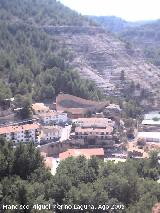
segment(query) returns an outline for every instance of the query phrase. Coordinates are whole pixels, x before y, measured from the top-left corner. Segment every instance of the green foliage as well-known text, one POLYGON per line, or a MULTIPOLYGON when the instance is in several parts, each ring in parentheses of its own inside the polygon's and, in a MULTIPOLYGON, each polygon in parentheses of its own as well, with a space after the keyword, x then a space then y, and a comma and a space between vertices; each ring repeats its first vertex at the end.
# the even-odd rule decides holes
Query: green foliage
POLYGON ((119 34, 120 38, 127 42, 131 43, 129 44, 141 48, 144 53, 144 57, 150 62, 159 67, 160 65, 160 47, 159 43, 160 39, 160 22, 159 20, 152 23, 145 24, 141 26, 132 28, 127 28, 121 32, 119 34))
POLYGON ((64 6, 59 2, 55 0, 34 0, 36 1, 28 0, 15 0, 11 2, 9 1, 11 0, 1 0, 0 3, 0 19, 2 20, 16 22, 20 22, 24 21, 28 24, 45 25, 76 25, 80 25, 78 26, 91 24, 92 23, 88 19, 83 17, 75 12, 64 6), (13 19, 13 14, 14 16, 15 19, 13 19))
POLYGON ((22 119, 31 119, 33 115, 33 113, 31 107, 32 100, 31 95, 21 96, 23 95, 17 94, 15 97, 15 106, 19 108, 17 109, 16 110, 16 117, 22 119))
MULTIPOLYGON (((4 204, 5 205, 9 204, 16 205, 29 205, 30 209, 26 210, 18 211, 16 209, 11 212, 15 213, 19 212, 25 212, 32 213, 38 211, 33 211, 33 208, 30 208, 35 204, 47 204, 52 203, 52 200, 47 197, 47 183, 51 178, 51 174, 44 167, 42 159, 38 151, 31 142, 29 145, 20 144, 14 149, 13 144, 2 139, 0 139, 0 205, 4 204)), ((6 210, 5 212, 9 213, 11 210, 6 210)), ((48 213, 52 211, 50 211, 43 211, 48 213)))
MULTIPOLYGON (((45 169, 39 153, 32 143, 28 145, 21 144, 14 148, 13 148, 12 144, 1 139, 0 144, 0 204, 7 204, 11 203, 15 205, 28 205, 31 207, 35 204, 52 204, 85 205, 98 207, 105 205, 122 205, 123 209, 118 210, 119 213, 126 212, 126 213, 133 212, 150 212, 154 204, 160 201, 160 187, 156 180, 159 178, 160 173, 157 154, 156 152, 152 153, 150 159, 136 160, 129 160, 124 163, 115 164, 112 162, 104 162, 94 157, 89 160, 82 156, 75 158, 72 157, 60 162, 55 176, 52 176, 47 169, 45 169)), ((92 212, 102 212, 102 210, 90 209, 82 210, 89 213, 92 212)), ((22 212, 33 213, 37 211, 32 209, 22 211, 22 212)), ((75 210, 68 210, 64 209, 59 212, 75 212, 75 210)), ((48 210, 46 211, 42 211, 48 213, 53 211, 48 210)), ((83 211, 77 210, 78 213, 83 211)))
POLYGON ((11 98, 11 94, 12 94, 10 89, 1 79, 0 81, 0 102, 1 104, 3 100, 6 99, 11 98))
POLYGON ((0 0, 0 38, 1 36, 0 45, 0 77, 5 80, 0 81, 0 101, 18 94, 23 96, 30 95, 32 99, 38 101, 54 99, 57 94, 61 91, 83 97, 95 99, 101 98, 101 92, 97 90, 95 85, 89 81, 81 80, 77 72, 73 71, 69 66, 69 65, 73 58, 73 53, 61 46, 54 36, 46 33, 43 26, 49 26, 74 25, 79 26, 92 24, 87 19, 79 15, 55 0, 21 0, 8 1, 0 0))
MULTIPOLYGON (((142 208, 151 210, 153 205, 160 200, 160 189, 159 184, 154 181, 156 177, 152 177, 147 174, 140 173, 141 169, 140 170, 141 161, 130 160, 125 163, 121 163, 115 164, 111 162, 104 163, 99 161, 95 158, 87 161, 84 157, 80 157, 76 158, 69 158, 66 160, 61 162, 59 166, 56 174, 54 178, 54 182, 53 193, 52 195, 55 199, 55 201, 61 204, 65 203, 69 204, 86 205, 96 205, 113 203, 116 204, 116 203, 121 204, 125 206, 125 211, 128 212, 131 210, 134 212, 133 208, 138 209, 142 208), (146 204, 144 201, 148 199, 149 195, 152 199, 146 204)), ((157 173, 157 179, 160 172, 157 166, 157 161, 156 154, 153 154, 149 160, 144 160, 144 166, 148 171, 154 169, 157 173)), ((89 212, 93 212, 92 210, 88 211, 89 212)))

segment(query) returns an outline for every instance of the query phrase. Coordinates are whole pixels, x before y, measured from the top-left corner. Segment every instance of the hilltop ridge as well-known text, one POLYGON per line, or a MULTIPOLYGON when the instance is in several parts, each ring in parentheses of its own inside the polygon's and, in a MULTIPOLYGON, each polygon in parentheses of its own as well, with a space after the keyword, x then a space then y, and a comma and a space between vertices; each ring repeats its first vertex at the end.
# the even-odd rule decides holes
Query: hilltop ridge
POLYGON ((37 100, 41 99, 50 98, 62 91, 87 98, 99 98, 100 93, 96 91, 95 85, 87 80, 91 80, 109 96, 122 96, 123 84, 121 77, 122 71, 125 75, 126 82, 134 82, 135 85, 140 84, 140 86, 150 92, 159 100, 159 95, 157 92, 159 89, 159 68, 146 61, 142 52, 137 46, 136 48, 129 43, 121 40, 101 27, 86 18, 67 8, 55 0, 36 0, 33 2, 30 0, 21 0, 8 1, 0 0, 0 32, 1 36, 0 47, 0 52, 1 64, 0 68, 3 81, 0 85, 6 93, 14 95, 19 94, 24 95, 29 94, 37 100), (81 77, 73 72, 73 70, 77 70, 81 77), (12 91, 6 91, 8 87, 12 91))

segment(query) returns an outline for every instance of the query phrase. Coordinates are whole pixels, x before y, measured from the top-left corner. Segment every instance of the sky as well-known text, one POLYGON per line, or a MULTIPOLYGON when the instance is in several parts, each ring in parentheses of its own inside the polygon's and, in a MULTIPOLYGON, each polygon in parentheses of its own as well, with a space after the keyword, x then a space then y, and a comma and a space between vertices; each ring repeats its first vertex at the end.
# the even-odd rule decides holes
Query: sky
POLYGON ((60 2, 74 10, 75 10, 83 15, 87 15, 108 16, 113 15, 115 16, 120 17, 128 21, 152 20, 159 19, 160 19, 160 0, 59 0, 60 2))

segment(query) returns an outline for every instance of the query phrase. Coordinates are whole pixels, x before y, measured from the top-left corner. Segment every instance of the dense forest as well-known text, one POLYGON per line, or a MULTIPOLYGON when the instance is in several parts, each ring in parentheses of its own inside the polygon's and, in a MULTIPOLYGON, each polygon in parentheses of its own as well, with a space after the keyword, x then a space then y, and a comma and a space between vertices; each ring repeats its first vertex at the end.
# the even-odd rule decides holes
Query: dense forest
MULTIPOLYGON (((59 164, 56 175, 52 176, 48 170, 44 166, 43 161, 37 149, 36 149, 31 142, 29 145, 19 144, 15 149, 12 144, 1 139, 0 144, 0 206, 12 204, 20 206, 28 205, 29 209, 17 210, 11 211, 14 213, 25 212, 30 213, 41 212, 48 213, 54 211, 48 210, 39 211, 32 208, 35 204, 53 204, 50 206, 56 206, 59 208, 55 212, 75 212, 75 210, 71 210, 61 209, 60 205, 87 205, 88 209, 82 210, 87 213, 92 212, 103 212, 150 213, 154 204, 160 201, 160 186, 157 182, 160 171, 158 164, 157 153, 152 153, 150 159, 146 160, 143 159, 139 160, 128 160, 124 163, 115 164, 111 162, 104 162, 94 157, 89 160, 82 156, 75 158, 69 158, 59 164), (106 208, 111 207, 115 209, 104 210, 104 204, 106 208), (93 206, 100 209, 93 209, 93 206)), ((5 212, 9 213, 11 210, 6 210, 5 212)), ((80 210, 76 210, 76 212, 83 212, 80 210)))
POLYGON ((26 97, 30 96, 33 100, 38 101, 48 99, 53 99, 60 91, 86 98, 93 98, 97 99, 101 98, 101 93, 96 88, 93 82, 81 79, 77 72, 70 67, 70 61, 74 58, 73 53, 64 48, 59 47, 54 37, 45 33, 42 26, 47 25, 85 25, 91 23, 87 19, 82 17, 76 13, 65 7, 58 2, 53 0, 47 1, 42 0, 38 1, 19 0, 9 1, 0 0, 0 69, 0 102, 7 98, 18 95, 26 96, 26 97))
POLYGON ((56 26, 63 25, 76 25, 81 26, 93 24, 92 21, 90 21, 86 18, 78 14, 67 7, 66 7, 56 0, 11 0, 13 1, 7 0, 0 0, 0 20, 15 23, 24 23, 31 25, 38 26, 42 26, 46 25, 47 26, 52 25, 56 26))

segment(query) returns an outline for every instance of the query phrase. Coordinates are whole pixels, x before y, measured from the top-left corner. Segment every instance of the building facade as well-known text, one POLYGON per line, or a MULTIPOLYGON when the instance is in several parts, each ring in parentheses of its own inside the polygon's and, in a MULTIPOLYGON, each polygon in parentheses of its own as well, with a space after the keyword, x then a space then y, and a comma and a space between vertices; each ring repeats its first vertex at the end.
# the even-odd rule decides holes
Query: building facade
POLYGON ((37 124, 26 124, 24 125, 15 126, 11 126, 1 127, 0 130, 0 136, 4 137, 6 140, 15 142, 16 143, 22 142, 27 143, 31 141, 35 143, 39 143, 39 125, 37 124))
POLYGON ((77 119, 77 120, 75 124, 76 125, 74 133, 72 136, 75 140, 79 140, 85 144, 88 144, 88 146, 96 145, 113 146, 115 142, 113 139, 114 121, 111 120, 106 118, 83 118, 81 119, 77 119))
POLYGON ((46 126, 42 128, 41 133, 41 141, 44 142, 55 141, 59 139, 60 139, 61 135, 62 135, 62 131, 63 129, 61 127, 57 126, 46 126))
POLYGON ((40 115, 40 119, 44 124, 48 124, 55 123, 55 124, 66 123, 68 120, 67 113, 54 111, 49 111, 51 112, 44 113, 40 115))

